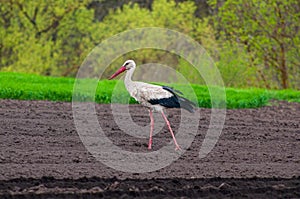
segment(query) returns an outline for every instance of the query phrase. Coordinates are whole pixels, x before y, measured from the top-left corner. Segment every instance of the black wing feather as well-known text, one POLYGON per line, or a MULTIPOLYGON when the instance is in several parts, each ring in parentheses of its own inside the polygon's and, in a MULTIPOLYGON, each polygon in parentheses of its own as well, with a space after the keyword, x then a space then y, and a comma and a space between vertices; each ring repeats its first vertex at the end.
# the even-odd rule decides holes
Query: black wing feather
POLYGON ((173 89, 173 88, 165 86, 162 86, 163 89, 173 94, 174 95, 168 98, 156 99, 152 99, 148 101, 150 104, 154 105, 158 104, 163 106, 167 108, 183 108, 187 110, 192 113, 194 112, 194 109, 195 103, 194 103, 187 99, 183 97, 178 95, 177 93, 178 93, 182 95, 184 94, 181 91, 173 89))
POLYGON ((183 95, 183 93, 181 91, 174 89, 171 87, 166 86, 162 86, 163 89, 168 91, 175 95, 177 95, 174 93, 177 93, 183 95))
POLYGON ((153 105, 157 105, 158 104, 163 106, 167 108, 180 108, 180 104, 178 98, 176 96, 172 96, 168 98, 156 99, 152 99, 148 101, 149 103, 153 105))

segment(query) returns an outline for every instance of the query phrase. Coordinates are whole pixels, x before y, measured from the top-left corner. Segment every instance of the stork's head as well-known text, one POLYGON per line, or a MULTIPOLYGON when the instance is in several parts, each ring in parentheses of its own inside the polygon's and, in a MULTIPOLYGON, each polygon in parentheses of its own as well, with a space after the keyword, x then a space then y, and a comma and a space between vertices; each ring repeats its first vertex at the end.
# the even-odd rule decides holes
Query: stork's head
POLYGON ((135 62, 132 60, 129 60, 125 61, 125 62, 120 69, 119 69, 108 79, 110 80, 114 78, 120 74, 127 70, 134 69, 136 66, 135 62))

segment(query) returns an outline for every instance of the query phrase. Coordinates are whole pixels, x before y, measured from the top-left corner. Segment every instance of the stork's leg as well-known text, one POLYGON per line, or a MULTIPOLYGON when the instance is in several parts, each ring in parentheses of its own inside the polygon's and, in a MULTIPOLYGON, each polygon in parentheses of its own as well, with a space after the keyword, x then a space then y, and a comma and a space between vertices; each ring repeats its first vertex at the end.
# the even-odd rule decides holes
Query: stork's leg
POLYGON ((169 129, 173 139, 176 147, 175 150, 181 149, 180 148, 180 146, 178 145, 175 137, 171 127, 170 124, 170 123, 164 113, 163 110, 161 112, 164 119, 169 129))
POLYGON ((148 149, 151 149, 152 147, 152 137, 154 126, 154 121, 153 116, 151 108, 149 111, 150 121, 150 133, 149 138, 148 149))

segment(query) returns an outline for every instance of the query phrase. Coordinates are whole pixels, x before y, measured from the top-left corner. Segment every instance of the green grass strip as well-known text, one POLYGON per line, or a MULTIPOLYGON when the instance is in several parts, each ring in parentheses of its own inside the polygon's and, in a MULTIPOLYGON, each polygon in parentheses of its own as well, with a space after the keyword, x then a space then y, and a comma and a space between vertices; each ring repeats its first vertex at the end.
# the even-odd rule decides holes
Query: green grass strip
MULTIPOLYGON (((72 101, 73 89, 75 78, 55 77, 49 77, 27 74, 0 72, 0 99, 34 100, 66 101, 68 102, 72 101)), ((300 102, 300 91, 292 90, 268 90, 255 88, 247 89, 226 88, 226 104, 227 108, 254 108, 267 105, 270 100, 282 100, 294 102, 300 102)), ((84 91, 77 93, 77 98, 81 101, 91 101, 93 97, 97 103, 137 103, 134 99, 129 97, 129 95, 122 82, 117 85, 118 81, 113 81, 103 80, 98 82, 98 84, 95 95, 91 97, 84 91)), ((199 107, 211 108, 211 101, 210 94, 206 86, 196 85, 191 85, 193 90, 189 90, 189 85, 175 84, 170 85, 171 86, 178 90, 182 91, 187 98, 193 99, 193 91, 196 95, 196 99, 193 100, 199 103, 199 107)), ((82 83, 88 88, 98 80, 88 79, 81 79, 82 83)))

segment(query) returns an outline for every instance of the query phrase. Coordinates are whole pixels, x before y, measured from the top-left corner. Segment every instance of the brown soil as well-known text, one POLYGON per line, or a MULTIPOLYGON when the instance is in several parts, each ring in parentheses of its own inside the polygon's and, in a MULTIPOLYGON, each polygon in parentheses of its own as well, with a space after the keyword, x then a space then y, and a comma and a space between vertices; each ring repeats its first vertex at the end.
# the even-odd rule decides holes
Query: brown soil
MULTIPOLYGON (((214 149, 204 159, 199 159, 199 149, 208 128, 210 117, 210 109, 200 109, 201 117, 197 135, 193 143, 181 157, 170 165, 160 170, 148 173, 125 173, 112 169, 97 161, 86 149, 77 134, 73 120, 71 103, 36 101, 0 100, 0 198, 64 198, 92 198, 96 196, 109 198, 116 197, 168 198, 173 197, 211 197, 215 198, 234 197, 277 197, 300 198, 300 103, 274 102, 273 105, 257 109, 227 110, 226 122, 220 138, 214 149)), ((147 152, 147 139, 138 139, 122 133, 113 120, 111 113, 110 105, 96 105, 100 125, 115 144, 127 150, 138 152, 147 152)), ((149 121, 147 110, 138 105, 131 105, 130 110, 133 121, 142 126, 148 125, 149 121)), ((171 139, 166 127, 153 138, 153 150, 157 150, 171 141, 171 139)), ((178 128, 178 124, 180 120, 178 110, 168 110, 169 119, 175 132, 178 128)))

